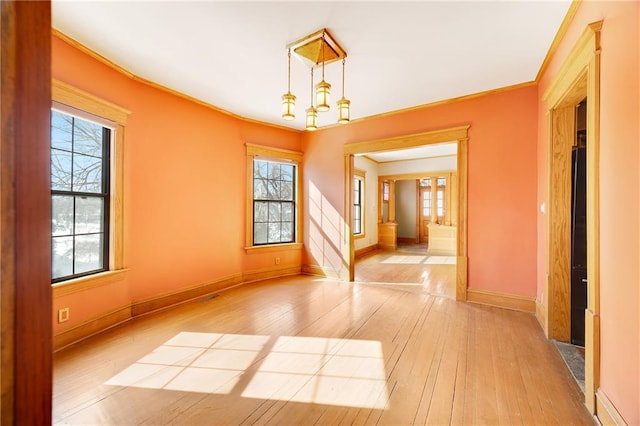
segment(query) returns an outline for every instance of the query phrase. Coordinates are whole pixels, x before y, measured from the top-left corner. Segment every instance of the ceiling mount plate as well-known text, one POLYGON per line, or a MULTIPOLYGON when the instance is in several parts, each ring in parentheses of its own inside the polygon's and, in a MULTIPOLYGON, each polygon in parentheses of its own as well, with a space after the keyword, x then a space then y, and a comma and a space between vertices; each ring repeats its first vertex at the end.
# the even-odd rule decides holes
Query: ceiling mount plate
POLYGON ((310 67, 317 67, 323 63, 324 57, 324 65, 346 58, 347 54, 328 31, 326 28, 320 30, 286 46, 288 49, 310 67))

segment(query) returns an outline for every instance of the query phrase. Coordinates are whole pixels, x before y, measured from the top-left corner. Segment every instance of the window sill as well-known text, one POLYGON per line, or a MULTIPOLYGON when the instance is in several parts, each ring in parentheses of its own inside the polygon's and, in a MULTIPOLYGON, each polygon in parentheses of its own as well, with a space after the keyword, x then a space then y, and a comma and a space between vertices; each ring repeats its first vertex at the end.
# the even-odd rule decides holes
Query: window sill
POLYGON ((125 279, 128 273, 129 269, 121 269, 102 272, 54 284, 52 284, 53 295, 53 299, 63 296, 117 282, 122 281, 125 279))
POLYGON ((366 234, 365 233, 361 233, 363 234, 354 235, 354 240, 356 240, 360 239, 365 238, 366 234))
POLYGON ((283 244, 277 244, 258 246, 245 247, 246 254, 256 254, 268 252, 285 251, 301 250, 303 245, 302 243, 287 243, 283 244))

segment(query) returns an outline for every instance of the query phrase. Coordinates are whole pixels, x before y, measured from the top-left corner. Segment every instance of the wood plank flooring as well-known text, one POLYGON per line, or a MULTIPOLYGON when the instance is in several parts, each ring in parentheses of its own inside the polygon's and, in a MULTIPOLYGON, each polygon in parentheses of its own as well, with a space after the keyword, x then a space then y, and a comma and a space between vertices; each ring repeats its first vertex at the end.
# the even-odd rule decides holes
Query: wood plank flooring
POLYGON ((421 287, 423 292, 434 295, 444 296, 455 300, 455 272, 456 268, 454 256, 430 256, 426 254, 427 248, 426 244, 400 244, 397 250, 384 250, 380 249, 370 252, 356 260, 355 277, 355 282, 372 283, 403 284, 421 287))
POLYGON ((546 340, 533 315, 455 301, 425 293, 421 286, 348 283, 303 276, 296 276, 246 285, 169 310, 145 317, 54 354, 54 423, 59 424, 169 424, 192 425, 236 424, 370 424, 391 425, 414 424, 594 424, 583 405, 580 392, 554 346, 546 340))

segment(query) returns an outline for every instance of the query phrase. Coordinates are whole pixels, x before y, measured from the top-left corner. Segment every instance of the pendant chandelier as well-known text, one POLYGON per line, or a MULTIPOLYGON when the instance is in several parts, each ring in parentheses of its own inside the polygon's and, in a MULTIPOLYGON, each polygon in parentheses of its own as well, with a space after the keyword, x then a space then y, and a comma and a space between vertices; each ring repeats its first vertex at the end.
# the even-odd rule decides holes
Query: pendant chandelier
POLYGON ((305 64, 311 68, 311 94, 310 107, 306 111, 306 130, 314 130, 318 129, 318 112, 325 112, 330 110, 330 100, 331 84, 325 81, 325 66, 337 61, 342 60, 342 98, 337 102, 338 114, 338 123, 343 124, 350 122, 350 101, 344 97, 345 87, 345 63, 346 53, 325 28, 288 45, 288 61, 287 92, 282 97, 282 117, 286 120, 293 120, 295 116, 295 103, 296 97, 290 92, 290 62, 292 53, 305 64), (313 68, 322 68, 322 79, 315 87, 315 96, 313 82, 313 68))

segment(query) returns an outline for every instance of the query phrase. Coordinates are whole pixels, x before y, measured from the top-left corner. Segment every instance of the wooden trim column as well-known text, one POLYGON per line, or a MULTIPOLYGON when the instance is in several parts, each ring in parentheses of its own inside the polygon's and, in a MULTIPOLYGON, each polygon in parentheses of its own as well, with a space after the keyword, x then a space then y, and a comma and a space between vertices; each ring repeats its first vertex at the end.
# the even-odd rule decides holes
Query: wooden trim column
POLYGON ((49 1, 29 2, 4 2, 0 4, 2 42, 0 48, 1 86, 0 133, 0 321, 1 326, 0 353, 1 424, 52 424, 52 327, 50 169, 51 47, 51 6, 49 1))
POLYGON ((468 197, 468 149, 469 137, 458 138, 457 157, 457 189, 458 193, 457 216, 457 225, 456 223, 457 234, 456 283, 456 301, 467 301, 468 273, 467 241, 468 229, 467 205, 468 197))

